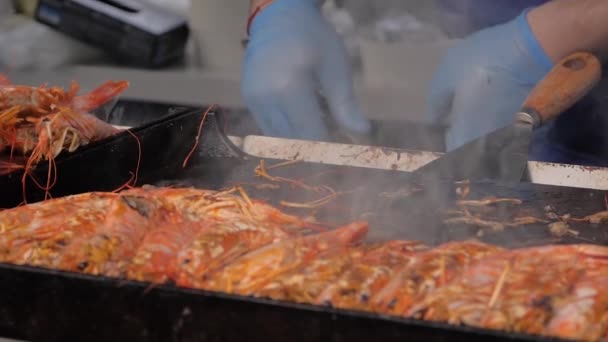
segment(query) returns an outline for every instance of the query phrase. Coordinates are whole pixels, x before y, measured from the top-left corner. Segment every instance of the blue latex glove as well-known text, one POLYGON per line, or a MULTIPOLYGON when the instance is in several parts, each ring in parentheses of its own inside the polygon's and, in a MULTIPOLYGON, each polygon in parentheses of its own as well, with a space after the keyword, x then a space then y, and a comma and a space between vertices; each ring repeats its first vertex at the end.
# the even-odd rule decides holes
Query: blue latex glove
POLYGON ((326 98, 331 112, 339 126, 346 131, 358 134, 366 134, 371 130, 371 126, 356 104, 354 96, 351 71, 344 45, 332 26, 323 18, 316 0, 277 0, 263 10, 254 20, 251 26, 250 37, 244 61, 241 87, 244 100, 265 135, 312 140, 327 140, 330 136, 324 120, 318 96, 320 90, 326 98))
POLYGON ((479 31, 465 39, 450 50, 441 64, 432 82, 428 100, 428 118, 434 123, 447 125, 446 146, 447 150, 451 150, 479 137, 512 123, 514 115, 520 108, 521 104, 538 81, 552 69, 553 63, 545 53, 532 33, 527 21, 527 10, 510 22, 479 31))

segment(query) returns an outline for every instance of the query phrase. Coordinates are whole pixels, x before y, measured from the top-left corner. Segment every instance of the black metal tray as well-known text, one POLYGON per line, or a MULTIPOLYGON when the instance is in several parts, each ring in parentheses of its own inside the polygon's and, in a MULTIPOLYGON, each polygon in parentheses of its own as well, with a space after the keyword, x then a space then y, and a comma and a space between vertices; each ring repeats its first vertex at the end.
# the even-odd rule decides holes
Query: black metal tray
MULTIPOLYGON (((442 341, 539 341, 544 339, 484 330, 407 320, 300 305, 296 305, 189 290, 166 286, 150 287, 146 284, 20 266, 0 265, 0 335, 34 341, 253 341, 396 341, 417 340, 442 341)), ((217 189, 241 184, 254 196, 278 204, 278 200, 303 201, 315 195, 287 186, 270 190, 260 190, 246 184, 267 182, 254 176, 253 170, 260 160, 241 152, 224 134, 221 113, 212 113, 208 116, 196 151, 185 169, 182 164, 194 144, 203 114, 203 110, 179 109, 169 116, 132 130, 141 141, 141 155, 131 135, 123 133, 57 158, 58 182, 52 193, 55 197, 90 191, 108 191, 118 188, 129 179, 139 154, 141 158, 137 184, 188 185, 217 189)), ((437 211, 452 207, 455 197, 454 185, 445 183, 430 191, 424 189, 401 199, 383 198, 379 194, 407 185, 407 173, 308 163, 300 163, 271 171, 276 175, 306 180, 309 184, 328 184, 338 191, 349 192, 315 213, 320 220, 336 225, 365 217, 371 224, 370 239, 416 239, 432 244, 471 237, 473 233, 466 227, 448 227, 443 224, 437 211)), ((476 183, 471 186, 473 199, 491 195, 524 199, 525 211, 542 213, 544 206, 550 205, 579 217, 604 209, 604 193, 596 191, 525 184, 512 188, 490 183, 476 183)), ((516 247, 536 244, 581 242, 581 237, 592 243, 608 244, 605 226, 580 226, 580 238, 555 240, 541 224, 483 237, 485 241, 516 247)), ((2 207, 12 207, 21 201, 21 176, 16 173, 0 178, 2 207)), ((28 200, 41 200, 42 192, 29 186, 28 200)), ((511 209, 504 208, 502 216, 512 215, 511 209)), ((43 175, 47 172, 42 166, 37 172, 43 175)))
POLYGON ((24 267, 0 265, 0 331, 0 335, 32 341, 61 342, 69 341, 188 342, 217 341, 288 341, 301 342, 316 341, 339 342, 353 341, 357 342, 380 341, 390 342, 417 341, 483 342, 488 341, 551 341, 544 338, 532 338, 528 336, 417 321, 399 319, 356 312, 341 311, 320 307, 290 304, 163 286, 151 288, 146 284, 131 282, 121 282, 111 279, 24 267))
MULTIPOLYGON (((171 108, 168 116, 151 121, 140 127, 130 130, 133 135, 127 132, 123 132, 103 140, 91 143, 72 153, 62 153, 56 158, 57 172, 57 182, 50 192, 53 197, 58 197, 92 191, 114 191, 132 179, 132 173, 137 172, 137 184, 153 183, 165 177, 176 177, 182 168, 183 162, 194 145, 203 114, 202 110, 179 107, 171 108)), ((17 171, 10 174, 0 177, 0 208, 11 208, 23 202, 22 171, 17 171)), ((213 143, 209 143, 206 133, 202 135, 197 153, 212 157, 219 156, 223 157, 236 156, 237 149, 233 146, 225 135, 215 135, 213 143)), ((29 177, 26 184, 26 199, 28 203, 44 200, 45 192, 37 187, 29 177)), ((45 180, 48 172, 48 167, 46 162, 38 165, 32 173, 38 180, 45 180)), ((206 127, 211 131, 215 131, 218 121, 212 118, 206 127)), ((198 158, 194 154, 193 159, 198 158)))

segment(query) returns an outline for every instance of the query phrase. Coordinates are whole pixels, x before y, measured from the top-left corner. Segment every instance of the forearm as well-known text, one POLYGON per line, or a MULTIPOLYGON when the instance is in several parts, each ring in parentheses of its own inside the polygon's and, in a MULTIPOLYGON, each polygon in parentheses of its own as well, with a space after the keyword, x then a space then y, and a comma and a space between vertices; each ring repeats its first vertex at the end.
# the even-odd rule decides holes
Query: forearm
POLYGON ((531 28, 544 50, 554 62, 559 60, 576 51, 589 51, 597 54, 605 60, 608 56, 608 0, 555 0, 531 10, 528 16, 528 20, 531 28))

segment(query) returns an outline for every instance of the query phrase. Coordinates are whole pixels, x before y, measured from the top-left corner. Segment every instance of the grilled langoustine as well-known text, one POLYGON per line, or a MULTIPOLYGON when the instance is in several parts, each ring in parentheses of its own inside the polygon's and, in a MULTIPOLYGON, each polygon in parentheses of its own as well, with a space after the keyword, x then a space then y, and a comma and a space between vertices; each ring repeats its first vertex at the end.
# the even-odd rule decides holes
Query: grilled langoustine
POLYGON ((103 220, 111 203, 119 195, 108 193, 89 193, 41 202, 31 205, 19 207, 11 210, 0 211, 0 261, 18 264, 26 264, 35 266, 54 267, 57 259, 66 248, 76 240, 89 237, 97 229, 98 223, 103 220))
POLYGON ((553 305, 554 315, 543 330, 543 334, 549 336, 558 336, 565 339, 596 341, 594 340, 608 339, 608 290, 608 274, 604 274, 586 275, 580 278, 572 289, 567 295, 558 297, 553 300, 553 305))
POLYGON ((366 247, 364 254, 333 282, 322 291, 312 303, 322 305, 330 305, 337 308, 365 310, 370 310, 370 298, 386 285, 396 269, 406 263, 415 253, 426 249, 427 247, 421 243, 413 241, 388 241, 390 242, 376 244, 366 247))
POLYGON ((212 217, 221 220, 241 220, 245 218, 260 225, 276 224, 282 226, 285 231, 301 231, 307 228, 319 228, 314 224, 306 221, 298 217, 286 214, 266 203, 250 199, 243 189, 236 187, 223 191, 218 191, 190 188, 174 188, 146 186, 129 190, 122 193, 151 198, 161 198, 168 203, 175 206, 182 214, 193 220, 212 217))
POLYGON ((365 251, 364 247, 338 246, 317 255, 311 260, 292 270, 279 275, 255 291, 254 295, 258 297, 268 298, 276 300, 283 300, 301 303, 314 303, 316 299, 325 289, 338 280, 340 276, 361 259, 365 251))
POLYGON ((402 312, 405 316, 492 329, 592 341, 599 340, 606 333, 608 302, 608 293, 605 286, 608 273, 608 248, 585 245, 572 246, 550 246, 503 252, 478 261, 444 286, 420 296, 413 305, 402 312))
POLYGON ((181 250, 185 248, 198 233, 206 229, 206 225, 204 221, 192 221, 175 212, 167 212, 155 226, 148 231, 128 265, 126 269, 126 273, 127 278, 139 281, 144 281, 156 283, 165 283, 171 281, 176 281, 179 268, 179 254, 181 250))
POLYGON ((503 249, 495 246, 488 245, 475 241, 449 243, 429 250, 418 253, 407 261, 394 275, 384 288, 371 298, 371 306, 376 311, 397 314, 409 308, 420 295, 431 292, 449 282, 452 277, 456 276, 471 263, 496 253, 503 251, 503 249))
POLYGON ((0 211, 0 261, 158 283, 173 282, 186 287, 358 310, 479 327, 591 341, 608 337, 608 248, 584 245, 539 247, 516 250, 508 250, 474 241, 454 242, 432 248, 410 241, 392 241, 369 245, 361 242, 367 231, 367 223, 356 223, 335 230, 309 235, 307 229, 313 226, 305 220, 285 214, 267 204, 249 199, 245 193, 237 188, 221 191, 145 187, 116 193, 93 193, 67 197, 0 211))
POLYGON ((339 246, 347 246, 357 243, 363 239, 367 233, 369 226, 365 223, 356 222, 335 230, 314 235, 289 239, 255 250, 235 260, 220 270, 209 275, 208 279, 201 285, 203 289, 245 295, 252 294, 277 277, 287 272, 295 269, 309 262, 315 255, 339 246))
POLYGON ((60 269, 98 275, 102 275, 118 277, 123 276, 129 261, 134 257, 138 247, 143 240, 145 235, 156 226, 155 222, 171 219, 171 208, 163 208, 159 202, 127 195, 121 195, 113 199, 103 220, 96 225, 95 231, 92 235, 81 236, 64 250, 56 265, 60 269))
POLYGON ((196 235, 191 242, 182 249, 178 256, 178 267, 177 284, 186 287, 200 287, 207 279, 208 274, 219 270, 238 258, 258 248, 297 236, 297 233, 288 232, 280 225, 269 222, 259 223, 247 217, 242 217, 229 220, 210 219, 207 223, 207 227, 196 235))
POLYGON ((98 193, 97 192, 68 196, 40 202, 5 210, 0 210, 0 234, 3 235, 14 230, 33 230, 41 228, 41 226, 49 226, 49 220, 55 220, 59 223, 66 222, 70 214, 79 210, 95 208, 100 206, 100 199, 106 200, 119 195, 112 193, 98 193))
MULTIPOLYGON (((161 188, 146 186, 146 187, 129 190, 122 193, 150 199, 159 199, 172 206, 187 220, 194 222, 201 221, 205 228, 179 233, 175 230, 169 232, 175 239, 187 235, 190 242, 182 244, 178 253, 174 279, 180 286, 199 287, 205 280, 208 273, 219 269, 240 256, 266 245, 278 242, 283 239, 298 236, 300 232, 312 224, 293 216, 287 215, 266 204, 251 201, 243 190, 235 188, 224 191, 217 191, 194 189, 161 188)), ((139 274, 137 279, 144 279, 139 274)), ((143 265, 148 263, 139 261, 143 265)))
MULTIPOLYGON (((14 153, 22 154, 28 157, 28 162, 24 166, 27 171, 41 161, 46 160, 50 162, 63 150, 73 151, 80 146, 85 145, 92 141, 101 139, 120 132, 111 125, 100 120, 88 112, 108 102, 126 90, 129 84, 125 81, 116 82, 110 81, 105 83, 87 94, 79 95, 79 83, 73 82, 67 91, 59 87, 13 85, 6 77, 0 76, 0 151, 8 149, 11 160, 14 153)), ((0 174, 4 172, 8 172, 12 170, 0 170, 0 174)))

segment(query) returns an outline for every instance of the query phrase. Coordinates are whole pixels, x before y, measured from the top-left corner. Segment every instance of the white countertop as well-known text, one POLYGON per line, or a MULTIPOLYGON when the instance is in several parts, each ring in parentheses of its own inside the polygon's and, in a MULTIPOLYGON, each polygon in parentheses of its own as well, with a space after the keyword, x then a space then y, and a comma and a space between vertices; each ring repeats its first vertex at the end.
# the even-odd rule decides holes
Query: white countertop
MULTIPOLYGON (((109 79, 130 81, 131 87, 124 93, 123 97, 139 100, 190 105, 205 105, 216 103, 226 107, 243 108, 244 106, 240 93, 240 86, 239 75, 230 72, 214 71, 177 70, 155 71, 117 67, 91 66, 71 66, 49 71, 16 71, 9 74, 10 79, 14 82, 20 84, 41 84, 48 81, 50 85, 68 86, 72 79, 79 82, 84 90, 92 88, 109 79)), ((359 78, 356 85, 357 96, 365 113, 372 119, 385 119, 415 121, 421 120, 424 109, 420 94, 393 86, 365 86, 359 78)))

